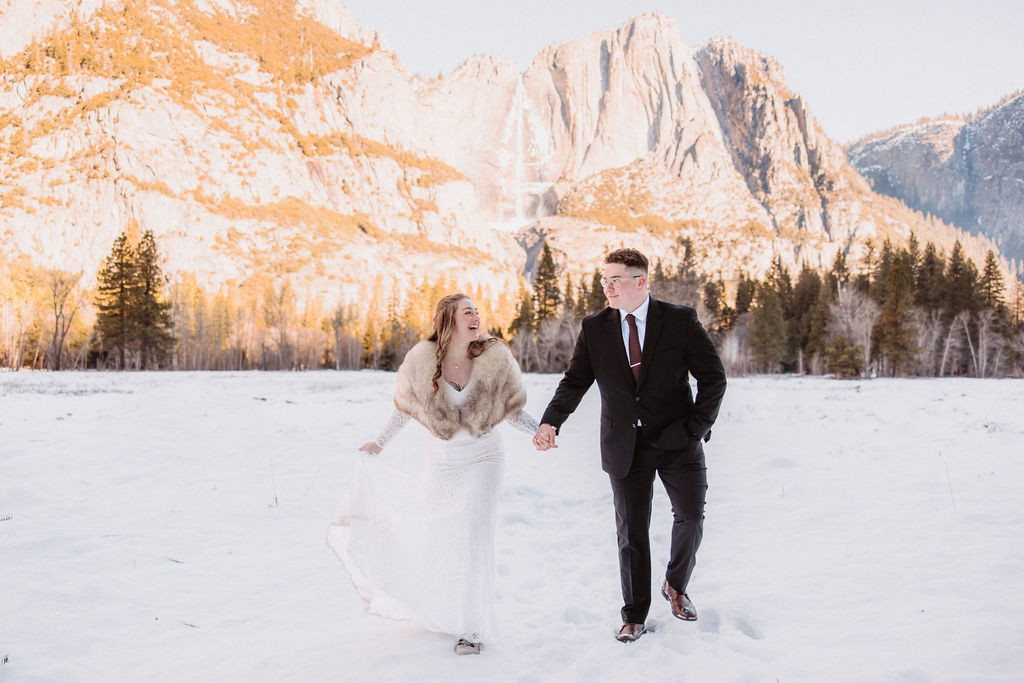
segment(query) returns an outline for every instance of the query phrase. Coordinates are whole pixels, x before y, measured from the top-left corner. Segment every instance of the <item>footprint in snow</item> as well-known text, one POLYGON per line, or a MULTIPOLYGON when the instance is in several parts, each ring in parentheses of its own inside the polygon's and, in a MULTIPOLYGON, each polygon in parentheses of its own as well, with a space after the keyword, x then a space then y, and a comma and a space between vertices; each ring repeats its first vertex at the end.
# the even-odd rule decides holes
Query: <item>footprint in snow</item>
POLYGON ((733 625, 746 636, 754 640, 760 640, 764 638, 763 632, 758 628, 745 618, 741 616, 737 616, 733 621, 734 621, 733 625))
POLYGON ((716 635, 719 633, 721 619, 716 609, 703 609, 699 615, 697 623, 698 630, 702 633, 716 635))

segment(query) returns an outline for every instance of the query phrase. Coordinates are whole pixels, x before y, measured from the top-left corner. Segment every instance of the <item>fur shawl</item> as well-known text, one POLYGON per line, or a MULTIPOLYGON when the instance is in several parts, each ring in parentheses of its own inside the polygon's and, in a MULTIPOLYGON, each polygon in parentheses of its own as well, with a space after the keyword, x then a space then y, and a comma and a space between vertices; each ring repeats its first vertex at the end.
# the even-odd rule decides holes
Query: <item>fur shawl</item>
POLYGON ((470 381, 466 389, 469 393, 461 408, 450 400, 443 385, 443 379, 439 379, 439 388, 435 394, 431 381, 436 369, 436 342, 422 341, 410 349, 398 371, 394 402, 397 409, 412 416, 440 439, 449 440, 461 427, 475 437, 481 436, 523 408, 526 402, 526 393, 521 382, 519 367, 505 343, 489 344, 481 355, 475 358, 470 381))

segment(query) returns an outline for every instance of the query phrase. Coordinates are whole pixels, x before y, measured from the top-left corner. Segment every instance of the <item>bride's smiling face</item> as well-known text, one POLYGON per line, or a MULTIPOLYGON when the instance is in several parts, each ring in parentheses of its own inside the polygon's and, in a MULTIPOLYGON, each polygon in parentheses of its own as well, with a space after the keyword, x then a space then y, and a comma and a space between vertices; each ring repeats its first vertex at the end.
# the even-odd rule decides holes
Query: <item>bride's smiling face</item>
POLYGON ((457 303, 454 322, 453 339, 464 343, 468 343, 479 338, 481 325, 481 320, 477 309, 473 301, 468 298, 464 298, 457 303))

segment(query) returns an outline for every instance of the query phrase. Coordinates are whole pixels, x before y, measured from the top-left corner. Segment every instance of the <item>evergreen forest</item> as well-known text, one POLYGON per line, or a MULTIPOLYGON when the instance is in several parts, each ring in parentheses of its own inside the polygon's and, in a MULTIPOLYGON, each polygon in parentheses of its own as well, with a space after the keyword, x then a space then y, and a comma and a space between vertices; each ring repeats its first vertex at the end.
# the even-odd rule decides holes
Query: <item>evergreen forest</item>
MULTIPOLYGON (((363 296, 347 301, 301 300, 288 280, 254 276, 239 285, 209 293, 189 274, 168 278, 161 270, 157 244, 152 232, 125 231, 115 240, 90 289, 83 288, 84 275, 0 261, 0 367, 10 369, 227 370, 396 369, 410 346, 429 335, 435 301, 457 290, 473 298, 490 333, 507 341, 525 372, 560 373, 568 366, 582 318, 605 307, 599 263, 590 275, 565 275, 545 243, 530 280, 523 278, 518 292, 497 292, 459 282, 452 275, 405 285, 373 281, 363 296)), ((653 297, 693 307, 717 345, 728 374, 793 373, 854 377, 1024 376, 1024 281, 1005 282, 997 256, 991 252, 980 266, 969 259, 958 242, 948 254, 911 236, 907 246, 873 245, 860 267, 851 269, 841 251, 827 270, 806 265, 793 272, 778 258, 760 279, 745 275, 729 284, 701 269, 701 257, 684 238, 680 242, 682 260, 676 264, 653 261, 649 281, 653 297)))

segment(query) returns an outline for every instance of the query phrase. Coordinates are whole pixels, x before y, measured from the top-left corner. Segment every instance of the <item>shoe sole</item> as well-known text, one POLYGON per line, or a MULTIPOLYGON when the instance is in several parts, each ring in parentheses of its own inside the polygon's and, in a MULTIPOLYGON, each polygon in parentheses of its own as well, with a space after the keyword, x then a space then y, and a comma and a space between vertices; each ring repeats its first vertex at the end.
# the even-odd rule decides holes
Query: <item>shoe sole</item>
MULTIPOLYGON (((676 614, 675 610, 673 608, 672 612, 674 617, 681 620, 686 621, 697 621, 697 616, 690 618, 676 614)), ((671 599, 667 591, 663 585, 661 592, 664 598, 671 604, 671 599)))

